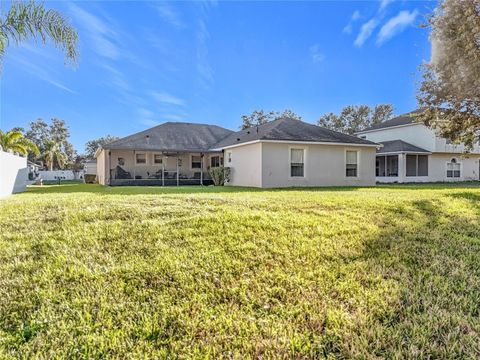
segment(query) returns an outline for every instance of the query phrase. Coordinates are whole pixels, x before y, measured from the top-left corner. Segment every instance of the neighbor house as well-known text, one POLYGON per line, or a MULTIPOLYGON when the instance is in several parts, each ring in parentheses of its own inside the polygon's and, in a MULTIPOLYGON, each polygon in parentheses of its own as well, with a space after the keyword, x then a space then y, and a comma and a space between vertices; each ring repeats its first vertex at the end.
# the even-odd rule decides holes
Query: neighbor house
POLYGON ((480 150, 478 143, 471 152, 466 154, 464 144, 455 144, 448 140, 437 135, 436 131, 417 121, 415 116, 416 112, 412 112, 375 125, 356 134, 361 138, 382 144, 382 147, 377 150, 376 159, 376 178, 378 182, 428 182, 480 180, 480 150))
POLYGON ((375 155, 378 144, 364 139, 340 133, 294 119, 284 118, 236 132, 213 125, 173 122, 168 122, 110 143, 97 150, 97 179, 100 184, 115 185, 161 185, 206 184, 212 183, 208 172, 210 167, 224 166, 230 168, 230 178, 227 185, 261 187, 326 186, 366 186, 375 184, 375 155))

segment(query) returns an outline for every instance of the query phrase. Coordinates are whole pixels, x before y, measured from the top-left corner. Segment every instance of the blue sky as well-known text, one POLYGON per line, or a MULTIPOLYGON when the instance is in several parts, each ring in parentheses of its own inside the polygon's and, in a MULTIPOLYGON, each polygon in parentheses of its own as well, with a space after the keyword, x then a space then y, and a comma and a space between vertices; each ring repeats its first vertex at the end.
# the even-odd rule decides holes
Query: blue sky
POLYGON ((427 31, 418 27, 437 2, 377 1, 272 2, 150 2, 128 1, 78 2, 46 2, 46 6, 58 9, 67 16, 78 30, 80 38, 80 60, 77 68, 66 66, 62 53, 51 45, 29 43, 8 48, 1 75, 0 128, 7 130, 15 126, 24 126, 39 117, 46 119, 57 117, 65 120, 70 127, 72 144, 82 153, 86 141, 108 134, 124 136, 166 121, 184 121, 215 124, 236 130, 241 124, 240 116, 256 109, 275 110, 292 109, 309 122, 315 122, 325 112, 338 112, 344 105, 361 104, 393 103, 397 114, 415 109, 415 88, 419 79, 417 66, 431 57, 427 31))

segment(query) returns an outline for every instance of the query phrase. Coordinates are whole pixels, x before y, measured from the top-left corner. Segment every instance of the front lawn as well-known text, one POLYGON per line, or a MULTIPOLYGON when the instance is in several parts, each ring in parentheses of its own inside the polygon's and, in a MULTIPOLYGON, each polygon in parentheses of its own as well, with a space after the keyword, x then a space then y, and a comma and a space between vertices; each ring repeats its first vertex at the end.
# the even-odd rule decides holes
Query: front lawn
POLYGON ((372 188, 262 190, 206 187, 128 187, 106 188, 96 185, 66 184, 58 186, 31 187, 27 193, 15 195, 0 202, 0 358, 273 358, 479 358, 480 351, 480 187, 474 184, 452 185, 385 186, 372 188))

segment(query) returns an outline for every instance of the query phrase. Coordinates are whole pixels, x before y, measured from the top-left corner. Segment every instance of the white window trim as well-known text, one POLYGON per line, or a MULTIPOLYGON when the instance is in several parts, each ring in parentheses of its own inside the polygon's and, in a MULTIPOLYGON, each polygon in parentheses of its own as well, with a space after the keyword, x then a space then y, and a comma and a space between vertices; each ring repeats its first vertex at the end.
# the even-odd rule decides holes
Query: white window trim
POLYGON ((202 171, 202 168, 205 168, 202 165, 204 160, 201 154, 190 154, 190 171, 194 171, 194 172, 198 171, 202 171), (193 158, 194 156, 199 157, 200 157, 200 162, 201 166, 198 168, 193 168, 192 166, 193 158))
POLYGON ((361 160, 360 162, 361 154, 361 150, 356 148, 345 148, 344 151, 344 165, 343 170, 344 178, 345 180, 352 179, 358 179, 360 178, 361 160), (353 151, 357 152, 357 175, 355 176, 347 176, 346 174, 347 160, 347 150, 348 152, 353 151))
POLYGON ((162 165, 164 161, 164 157, 162 153, 152 153, 152 165, 162 165), (156 155, 160 155, 162 160, 162 163, 155 163, 155 157, 156 155))
POLYGON ((216 157, 218 157, 218 167, 219 167, 223 166, 221 164, 221 156, 219 155, 211 155, 209 158, 209 160, 208 167, 212 167, 211 162, 212 164, 212 159, 216 157))
POLYGON ((457 180, 458 181, 463 180, 464 175, 463 168, 463 162, 461 161, 456 157, 451 157, 445 164, 445 178, 449 181, 453 180, 457 180), (450 164, 452 159, 455 159, 457 164, 459 164, 460 172, 460 177, 447 177, 448 164, 450 164))
POLYGON ((307 152, 308 147, 290 145, 288 148, 288 160, 289 158, 288 165, 288 179, 290 180, 294 180, 307 179, 307 168, 306 163, 307 165, 307 156, 308 150, 307 152), (299 150, 303 150, 303 176, 291 176, 291 151, 292 149, 299 150))
POLYGON ((134 163, 135 161, 135 166, 148 166, 148 157, 146 152, 135 152, 135 156, 134 163), (145 155, 145 163, 138 163, 137 160, 137 155, 145 155))

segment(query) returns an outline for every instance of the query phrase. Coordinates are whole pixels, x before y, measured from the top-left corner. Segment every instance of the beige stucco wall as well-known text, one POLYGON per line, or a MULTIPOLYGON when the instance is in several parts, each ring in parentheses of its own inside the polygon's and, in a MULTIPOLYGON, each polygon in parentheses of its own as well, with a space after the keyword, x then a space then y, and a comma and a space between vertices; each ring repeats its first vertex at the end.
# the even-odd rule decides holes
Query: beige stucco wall
POLYGON ((261 142, 225 149, 226 166, 231 167, 231 181, 228 185, 262 187, 266 188, 281 187, 314 186, 370 186, 375 184, 375 148, 366 147, 335 145, 323 145, 261 142), (301 178, 295 177, 290 177, 290 151, 292 147, 305 149, 305 177, 301 178), (359 177, 345 177, 345 153, 347 149, 359 151, 359 177), (228 163, 228 152, 232 152, 232 162, 228 163))
POLYGON ((243 145, 228 149, 225 149, 225 166, 230 167, 231 171, 230 181, 227 185, 239 186, 262 187, 262 143, 254 143, 256 144, 243 145), (228 161, 229 157, 227 153, 231 152, 231 162, 228 161))
POLYGON ((262 175, 262 186, 267 188, 274 187, 313 186, 368 186, 375 185, 375 155, 376 149, 373 147, 366 147, 335 145, 324 145, 310 144, 306 145, 290 143, 268 143, 264 142, 262 148, 263 152, 262 161, 263 168, 262 175), (290 157, 289 153, 291 148, 305 148, 305 177, 301 178, 297 177, 290 177, 290 157), (358 151, 358 177, 346 177, 346 150, 354 150, 358 151))
POLYGON ((102 149, 97 157, 97 161, 96 165, 97 169, 97 181, 99 184, 106 185, 108 182, 108 175, 106 171, 107 167, 106 160, 106 151, 102 149))

